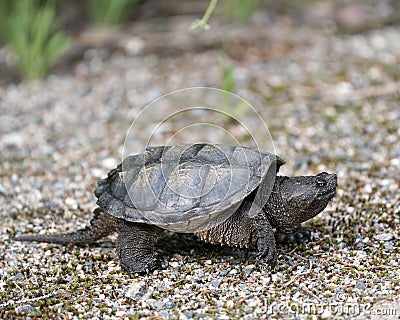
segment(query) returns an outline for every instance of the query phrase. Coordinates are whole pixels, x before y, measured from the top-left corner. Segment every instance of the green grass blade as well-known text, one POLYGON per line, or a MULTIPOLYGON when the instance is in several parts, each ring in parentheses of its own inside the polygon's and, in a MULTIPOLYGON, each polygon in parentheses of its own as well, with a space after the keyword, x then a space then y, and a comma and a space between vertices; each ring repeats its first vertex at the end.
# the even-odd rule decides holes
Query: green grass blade
POLYGON ((0 21, 0 33, 17 57, 18 67, 21 73, 31 79, 43 77, 57 58, 71 46, 71 40, 63 35, 60 31, 60 27, 56 20, 56 5, 55 1, 51 0, 44 1, 40 0, 20 0, 16 1, 8 0, 0 0, 0 21))

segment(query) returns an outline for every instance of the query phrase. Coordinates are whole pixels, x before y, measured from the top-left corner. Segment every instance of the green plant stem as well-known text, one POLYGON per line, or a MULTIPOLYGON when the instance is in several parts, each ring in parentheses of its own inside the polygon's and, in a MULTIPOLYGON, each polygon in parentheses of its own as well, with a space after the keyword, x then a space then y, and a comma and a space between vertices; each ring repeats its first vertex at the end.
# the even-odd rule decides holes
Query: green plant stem
POLYGON ((208 21, 215 8, 217 4, 218 0, 211 0, 202 18, 197 20, 193 22, 190 28, 190 30, 193 30, 199 27, 205 30, 209 30, 209 28, 208 21))

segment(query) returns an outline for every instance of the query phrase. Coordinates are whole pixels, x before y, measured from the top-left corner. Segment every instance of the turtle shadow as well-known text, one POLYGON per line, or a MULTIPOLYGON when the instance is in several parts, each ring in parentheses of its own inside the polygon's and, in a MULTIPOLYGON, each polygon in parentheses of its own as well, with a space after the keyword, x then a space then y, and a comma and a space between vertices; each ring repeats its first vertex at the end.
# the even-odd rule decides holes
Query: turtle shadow
MULTIPOLYGON (((193 234, 187 233, 178 233, 165 231, 158 242, 158 246, 162 253, 166 256, 177 254, 184 255, 194 255, 192 254, 203 256, 218 255, 231 256, 236 254, 239 252, 244 252, 249 250, 214 244, 206 243, 193 234)), ((102 239, 88 245, 89 247, 110 248, 115 248, 117 245, 117 240, 114 236, 112 239, 102 239)))
MULTIPOLYGON (((206 259, 212 259, 214 258, 224 260, 232 260, 233 263, 241 261, 244 259, 249 260, 255 260, 255 253, 249 249, 226 246, 222 246, 218 244, 213 244, 207 243, 198 238, 196 235, 188 233, 177 233, 166 231, 165 230, 158 243, 158 246, 162 256, 169 261, 176 255, 193 258, 201 260, 206 259)), ((103 239, 89 245, 89 247, 104 248, 116 248, 117 244, 117 240, 114 236, 112 239, 103 239)))
POLYGON ((203 241, 193 234, 165 232, 161 240, 162 245, 161 249, 164 256, 167 257, 171 257, 177 255, 194 257, 202 259, 219 258, 230 259, 234 258, 235 260, 250 257, 254 255, 248 249, 244 249, 227 246, 222 246, 218 244, 211 244, 203 241))

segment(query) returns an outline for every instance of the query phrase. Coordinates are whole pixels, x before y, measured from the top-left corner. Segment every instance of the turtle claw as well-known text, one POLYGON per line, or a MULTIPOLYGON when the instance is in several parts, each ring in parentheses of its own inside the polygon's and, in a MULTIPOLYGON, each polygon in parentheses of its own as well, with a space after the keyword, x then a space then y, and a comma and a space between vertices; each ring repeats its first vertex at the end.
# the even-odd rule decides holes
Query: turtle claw
POLYGON ((123 256, 120 257, 120 264, 123 270, 133 274, 136 273, 149 275, 152 271, 158 267, 160 263, 158 257, 154 255, 150 255, 145 257, 141 257, 141 259, 137 259, 133 257, 131 258, 123 256))
POLYGON ((272 269, 274 269, 277 263, 277 255, 276 251, 275 251, 264 258, 265 263, 272 269))
POLYGON ((275 244, 268 245, 264 243, 264 247, 262 248, 256 256, 257 259, 262 260, 272 269, 276 266, 277 260, 277 252, 275 244))

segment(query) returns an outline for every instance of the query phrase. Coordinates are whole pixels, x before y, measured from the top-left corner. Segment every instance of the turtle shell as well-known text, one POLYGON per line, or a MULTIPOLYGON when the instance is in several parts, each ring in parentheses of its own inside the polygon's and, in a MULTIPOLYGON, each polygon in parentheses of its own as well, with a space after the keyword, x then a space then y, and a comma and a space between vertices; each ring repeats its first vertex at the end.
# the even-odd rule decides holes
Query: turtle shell
POLYGON ((164 146, 148 148, 143 154, 129 156, 115 169, 110 171, 107 178, 99 181, 95 193, 98 199, 97 204, 108 211, 113 216, 133 222, 153 224, 165 229, 178 232, 194 232, 203 230, 216 225, 224 221, 237 210, 243 200, 257 189, 266 189, 259 185, 273 179, 284 161, 279 156, 245 147, 209 144, 191 144, 193 145, 164 146))

